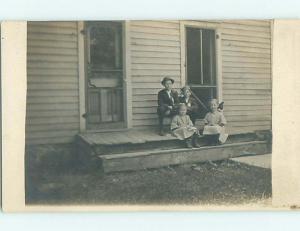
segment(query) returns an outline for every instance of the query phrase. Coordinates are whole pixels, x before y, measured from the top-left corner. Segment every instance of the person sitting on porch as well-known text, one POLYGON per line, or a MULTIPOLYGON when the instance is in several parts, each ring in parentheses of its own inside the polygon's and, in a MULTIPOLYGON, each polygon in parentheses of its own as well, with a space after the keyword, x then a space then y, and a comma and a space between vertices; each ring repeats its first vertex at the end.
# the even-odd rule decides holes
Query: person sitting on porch
POLYGON ((165 135, 163 127, 163 121, 165 117, 174 117, 172 116, 176 115, 179 101, 178 95, 177 91, 176 91, 172 89, 174 82, 173 78, 168 77, 164 77, 161 83, 164 87, 164 89, 160 90, 158 94, 158 106, 157 111, 159 123, 159 134, 163 136, 164 135, 165 135))
POLYGON ((192 122, 195 124, 196 120, 199 115, 199 106, 195 98, 192 96, 190 87, 188 86, 183 86, 185 87, 181 88, 181 94, 179 95, 179 99, 180 103, 184 103, 187 107, 187 115, 189 115, 192 122))
POLYGON ((219 105, 217 100, 216 99, 212 99, 209 104, 210 112, 207 113, 204 119, 205 127, 204 125, 203 135, 205 135, 207 139, 208 145, 224 144, 226 141, 228 136, 229 135, 225 133, 225 127, 226 123, 227 123, 224 115, 222 111, 219 111, 219 105))
POLYGON ((179 111, 177 115, 173 117, 171 124, 171 128, 172 134, 180 140, 184 140, 187 148, 192 148, 193 146, 198 148, 200 147, 197 142, 198 129, 195 127, 190 118, 186 113, 187 113, 187 106, 183 103, 182 102, 179 106, 179 111))

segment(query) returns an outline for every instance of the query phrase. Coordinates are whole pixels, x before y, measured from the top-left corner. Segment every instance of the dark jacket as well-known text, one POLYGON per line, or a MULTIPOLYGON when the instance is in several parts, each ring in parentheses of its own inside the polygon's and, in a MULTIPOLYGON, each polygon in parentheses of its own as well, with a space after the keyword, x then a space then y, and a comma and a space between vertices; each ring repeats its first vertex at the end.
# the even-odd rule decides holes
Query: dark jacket
POLYGON ((159 91, 158 96, 158 106, 161 107, 161 106, 165 107, 177 105, 179 103, 179 99, 177 91, 173 90, 171 90, 171 94, 170 94, 173 99, 173 102, 171 99, 168 94, 166 89, 162 89, 164 90, 159 91))

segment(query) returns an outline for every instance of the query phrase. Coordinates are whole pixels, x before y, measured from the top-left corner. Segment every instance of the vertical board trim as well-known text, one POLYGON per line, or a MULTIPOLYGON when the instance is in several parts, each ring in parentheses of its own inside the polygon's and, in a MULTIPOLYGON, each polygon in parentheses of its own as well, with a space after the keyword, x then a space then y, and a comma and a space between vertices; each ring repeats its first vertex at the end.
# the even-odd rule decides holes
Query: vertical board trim
MULTIPOLYGON (((271 52, 270 57, 271 68, 270 72, 271 71, 270 75, 271 87, 272 91, 273 91, 274 87, 272 86, 274 85, 273 78, 273 51, 274 35, 274 25, 275 19, 274 19, 270 21, 270 27, 271 29, 270 34, 271 37, 270 44, 271 42, 270 47, 271 52)), ((274 96, 273 92, 272 92, 271 97, 271 105, 273 105, 273 94, 274 96)), ((271 116, 273 113, 273 107, 271 107, 271 116)), ((271 125, 271 131, 273 128, 273 119, 271 125)))
POLYGON ((86 130, 86 120, 83 116, 86 112, 86 108, 85 101, 86 103, 85 94, 85 59, 84 46, 85 48, 84 41, 84 34, 83 36, 82 32, 84 29, 84 22, 80 21, 77 25, 78 29, 78 64, 79 84, 79 111, 80 131, 82 132, 86 130))
POLYGON ((217 75, 217 97, 219 102, 222 102, 223 100, 223 88, 222 83, 223 85, 222 70, 222 42, 221 31, 222 30, 218 29, 216 31, 216 51, 217 75))
POLYGON ((125 21, 124 24, 124 42, 125 46, 124 59, 125 75, 123 79, 125 84, 124 89, 125 90, 124 99, 125 120, 127 128, 131 128, 132 126, 132 89, 131 68, 131 50, 130 25, 130 21, 125 21))
POLYGON ((181 67, 181 86, 187 85, 186 84, 186 44, 185 27, 185 23, 181 21, 180 22, 180 49, 181 55, 180 53, 181 61, 180 59, 181 67))

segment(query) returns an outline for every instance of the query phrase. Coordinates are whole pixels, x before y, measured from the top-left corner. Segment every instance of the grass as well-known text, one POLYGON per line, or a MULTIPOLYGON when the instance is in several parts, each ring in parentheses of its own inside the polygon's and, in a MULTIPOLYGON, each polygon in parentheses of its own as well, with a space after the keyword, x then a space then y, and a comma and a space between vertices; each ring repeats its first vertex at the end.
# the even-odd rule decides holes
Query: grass
POLYGON ((83 168, 82 162, 70 159, 74 150, 69 146, 50 147, 46 146, 42 148, 27 150, 26 173, 26 204, 45 204, 68 205, 89 204, 93 205, 122 204, 198 204, 211 204, 218 205, 229 204, 233 205, 253 203, 258 203, 268 200, 271 196, 271 170, 247 165, 228 160, 211 163, 199 163, 192 165, 182 165, 139 171, 133 171, 105 174, 98 168, 83 168))

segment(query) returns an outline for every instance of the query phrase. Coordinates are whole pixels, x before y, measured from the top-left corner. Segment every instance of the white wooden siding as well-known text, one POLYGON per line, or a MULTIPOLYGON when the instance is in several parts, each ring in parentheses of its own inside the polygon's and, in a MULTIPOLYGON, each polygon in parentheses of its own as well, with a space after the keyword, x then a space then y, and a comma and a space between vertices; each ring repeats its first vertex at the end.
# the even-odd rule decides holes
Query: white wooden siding
MULTIPOLYGON (((222 77, 223 99, 225 102, 225 112, 228 122, 228 129, 230 133, 251 132, 255 130, 271 129, 271 26, 269 21, 242 20, 234 21, 214 21, 221 30, 222 68, 222 77)), ((173 77, 175 80, 175 88, 182 86, 180 82, 181 71, 180 62, 180 21, 131 21, 132 74, 133 126, 137 128, 143 128, 147 126, 157 125, 157 117, 156 113, 157 101, 157 92, 161 89, 160 80, 166 75, 173 77)))
POLYGON ((230 133, 239 133, 250 132, 257 130, 271 129, 271 104, 272 106, 271 91, 272 87, 271 80, 271 26, 269 21, 221 21, 222 43, 222 59, 223 81, 223 99, 225 102, 225 108, 224 112, 228 122, 228 129, 230 133))
POLYGON ((131 42, 132 78, 133 122, 133 126, 138 128, 157 124, 157 117, 156 113, 157 101, 157 93, 162 87, 160 83, 161 79, 165 76, 171 76, 175 81, 175 87, 178 88, 181 86, 180 79, 181 74, 180 57, 180 26, 179 21, 131 21, 131 42))
POLYGON ((79 131, 79 105, 78 82, 78 65, 77 32, 77 22, 28 22, 28 53, 27 60, 28 80, 27 103, 26 126, 26 141, 31 144, 48 143, 59 143, 70 142, 79 131))
MULTIPOLYGON (((79 104, 78 49, 77 22, 28 22, 28 80, 27 103, 26 138, 28 143, 51 143, 70 142, 79 131, 79 104)), ((271 129, 271 26, 269 21, 231 20, 233 21, 213 21, 221 31, 222 75, 222 90, 225 103, 225 115, 228 121, 228 129, 230 133, 250 132, 260 129, 271 129)), ((139 129, 149 126, 157 125, 156 109, 157 105, 157 92, 162 88, 160 81, 166 75, 175 79, 175 88, 181 88, 181 70, 181 48, 180 21, 130 21, 129 42, 131 70, 129 71, 132 85, 132 110, 132 127, 139 129)))

